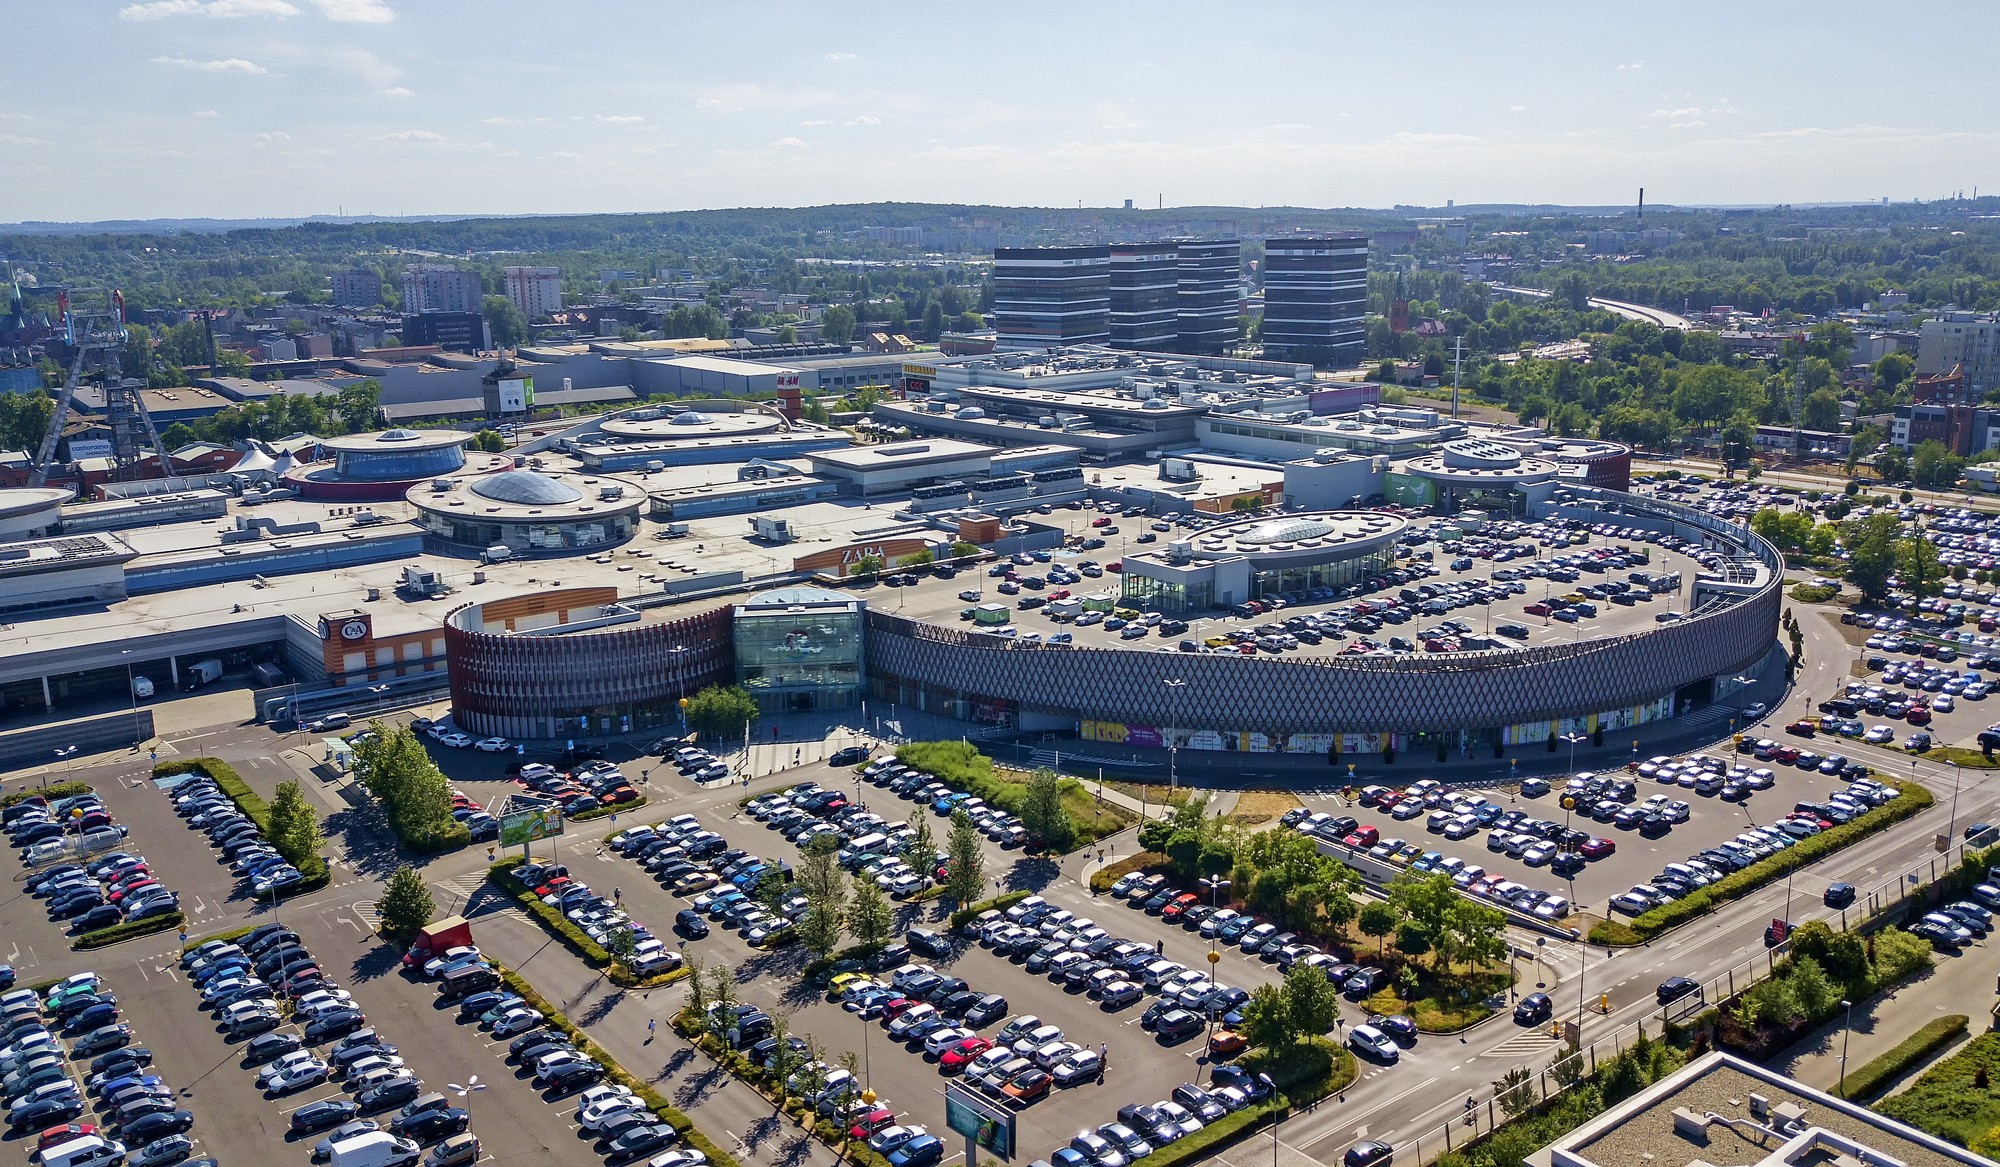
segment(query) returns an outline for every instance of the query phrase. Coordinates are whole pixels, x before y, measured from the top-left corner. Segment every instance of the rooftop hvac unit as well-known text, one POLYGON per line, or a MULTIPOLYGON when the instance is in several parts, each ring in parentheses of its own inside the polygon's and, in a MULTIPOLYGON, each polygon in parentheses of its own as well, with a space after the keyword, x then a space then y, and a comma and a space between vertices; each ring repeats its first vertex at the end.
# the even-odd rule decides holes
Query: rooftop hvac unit
POLYGON ((452 479, 448 478, 439 478, 431 480, 431 488, 434 493, 445 493, 451 491, 454 487, 454 483, 452 479))

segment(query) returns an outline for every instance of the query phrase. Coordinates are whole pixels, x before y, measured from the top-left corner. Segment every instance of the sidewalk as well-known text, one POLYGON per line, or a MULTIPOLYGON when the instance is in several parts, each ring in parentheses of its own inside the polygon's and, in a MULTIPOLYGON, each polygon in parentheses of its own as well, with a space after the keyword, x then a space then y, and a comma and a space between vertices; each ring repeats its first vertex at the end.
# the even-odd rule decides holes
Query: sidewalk
POLYGON ((1894 1048, 1931 1020, 1959 1012, 1969 1016, 1966 1038, 1954 1042, 1911 1071, 1890 1092, 1901 1088, 1930 1065, 1954 1053, 1965 1041, 1989 1029, 1992 1019, 1989 1012, 1993 994, 1993 971, 1985 949, 1974 948, 1959 956, 1937 955, 1937 967, 1927 975, 1871 1002, 1857 1002, 1852 1012, 1852 1030, 1848 1031, 1843 1018, 1838 1018, 1798 1041, 1788 1052, 1772 1060, 1771 1067, 1816 1088, 1830 1090, 1839 1084, 1844 1037, 1848 1070, 1854 1070, 1894 1048))

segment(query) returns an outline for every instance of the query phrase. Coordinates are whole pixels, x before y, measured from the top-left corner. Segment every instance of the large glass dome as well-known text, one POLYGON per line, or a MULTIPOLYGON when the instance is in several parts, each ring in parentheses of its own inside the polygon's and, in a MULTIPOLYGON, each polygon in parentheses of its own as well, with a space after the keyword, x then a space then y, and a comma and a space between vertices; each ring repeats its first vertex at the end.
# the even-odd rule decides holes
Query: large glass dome
POLYGON ((1328 520, 1313 518, 1283 518, 1257 523, 1234 537, 1239 544, 1260 545, 1320 538, 1337 531, 1339 525, 1328 520))
POLYGON ((473 493, 498 502, 520 505, 541 505, 554 506, 574 503, 584 498, 581 491, 552 477, 532 471, 515 470, 476 479, 469 487, 473 493))

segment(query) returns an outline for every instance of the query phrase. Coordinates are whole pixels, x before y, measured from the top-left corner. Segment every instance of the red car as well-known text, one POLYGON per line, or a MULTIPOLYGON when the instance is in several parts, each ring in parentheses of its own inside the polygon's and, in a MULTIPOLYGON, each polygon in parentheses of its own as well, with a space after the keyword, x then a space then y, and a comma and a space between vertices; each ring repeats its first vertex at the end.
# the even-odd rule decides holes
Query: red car
POLYGON ((897 1112, 884 1108, 876 1108, 859 1117, 849 1131, 850 1137, 857 1140, 868 1138, 879 1131, 895 1124, 897 1112))
POLYGON ((1092 520, 1090 525, 1094 528, 1101 528, 1111 525, 1112 520, 1108 517, 1099 517, 1092 520))
POLYGON ((942 1071, 946 1073, 955 1073, 981 1054, 993 1047, 993 1041, 982 1037, 969 1037, 949 1046, 940 1057, 939 1064, 942 1071))
POLYGON ((44 1151, 55 1145, 96 1134, 98 1128, 91 1124, 72 1123, 45 1129, 39 1134, 37 1150, 44 1151))
POLYGON ((1170 921, 1176 920, 1189 908, 1199 902, 1199 896, 1195 893, 1184 893, 1164 906, 1161 914, 1163 920, 1170 921))
POLYGON ((1598 859, 1615 853, 1616 847, 1615 839, 1601 837, 1591 837, 1579 847, 1579 853, 1588 859, 1598 859))
POLYGON ((1379 829, 1372 825, 1362 825, 1344 838, 1343 843, 1351 848, 1362 848, 1374 846, 1380 839, 1379 829))
POLYGON ((894 1019, 918 1003, 910 999, 898 997, 888 1002, 881 1009, 880 1017, 885 1023, 894 1019))
POLYGON ((1798 736, 1810 738, 1816 735, 1818 726, 1810 722, 1802 720, 1787 724, 1784 728, 1785 732, 1798 736))
POLYGON ((1551 609, 1548 604, 1541 602, 1532 602, 1524 605, 1524 612, 1529 615, 1546 617, 1550 615, 1551 609))
POLYGON ((1922 705, 1913 705, 1908 711, 1905 718, 1908 723, 1914 725, 1928 725, 1932 719, 1932 711, 1922 705))

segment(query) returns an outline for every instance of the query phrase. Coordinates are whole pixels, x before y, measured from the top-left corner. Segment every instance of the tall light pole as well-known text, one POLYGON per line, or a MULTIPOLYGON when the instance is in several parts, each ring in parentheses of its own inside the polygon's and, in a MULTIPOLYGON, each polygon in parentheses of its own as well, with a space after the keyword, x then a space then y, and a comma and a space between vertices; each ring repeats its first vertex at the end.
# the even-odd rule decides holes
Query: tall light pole
MULTIPOLYGON (((79 747, 75 745, 54 749, 55 756, 65 762, 65 784, 69 781, 71 773, 71 760, 78 751, 79 747)), ((47 772, 45 771, 41 785, 45 789, 47 785, 47 772)))
POLYGON ((1562 735, 1561 739, 1569 744, 1570 748, 1569 771, 1573 776, 1575 772, 1575 757, 1577 745, 1589 736, 1578 731, 1562 735))
POLYGON ((1953 766, 1954 780, 1953 801, 1947 835, 1948 840, 1957 838, 1956 817, 1960 787, 1961 772, 1960 764, 1954 760, 1953 766))
POLYGON ((1845 1011, 1845 1018, 1843 1029, 1842 1051, 1840 1057, 1840 1064, 1839 1093, 1842 1098, 1846 1098, 1844 1084, 1848 1055, 1848 1037, 1851 1032, 1851 1021, 1852 1001, 1843 999, 1840 1004, 1845 1011))
POLYGON ((1169 785, 1170 797, 1175 790, 1177 781, 1178 724, 1181 693, 1187 687, 1184 679, 1169 679, 1162 682, 1171 691, 1171 707, 1169 733, 1169 785))
POLYGON ((1283 1117, 1283 1111, 1277 1107, 1275 1084, 1267 1073, 1259 1073, 1258 1078, 1265 1086, 1273 1107, 1272 1140, 1273 1167, 1278 1167, 1279 1134, 1278 1129, 1283 1117))

